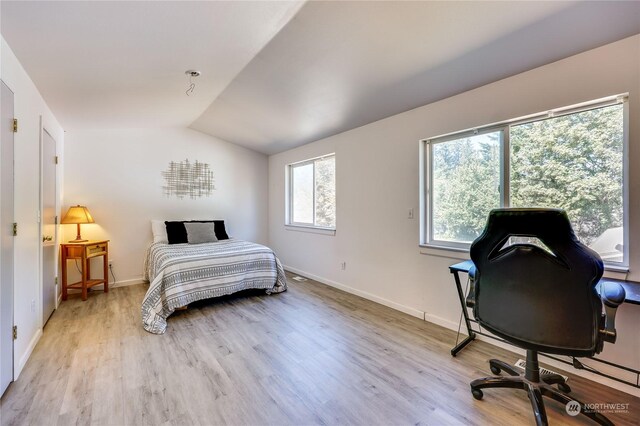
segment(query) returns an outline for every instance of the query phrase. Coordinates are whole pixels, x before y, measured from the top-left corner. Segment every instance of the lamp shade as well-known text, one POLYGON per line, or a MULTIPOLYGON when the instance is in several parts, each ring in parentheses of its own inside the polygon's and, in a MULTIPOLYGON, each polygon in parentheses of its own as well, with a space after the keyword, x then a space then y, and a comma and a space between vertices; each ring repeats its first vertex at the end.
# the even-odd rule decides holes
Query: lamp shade
POLYGON ((76 205, 69 208, 69 209, 63 218, 60 224, 78 224, 95 223, 93 217, 85 206, 76 205))

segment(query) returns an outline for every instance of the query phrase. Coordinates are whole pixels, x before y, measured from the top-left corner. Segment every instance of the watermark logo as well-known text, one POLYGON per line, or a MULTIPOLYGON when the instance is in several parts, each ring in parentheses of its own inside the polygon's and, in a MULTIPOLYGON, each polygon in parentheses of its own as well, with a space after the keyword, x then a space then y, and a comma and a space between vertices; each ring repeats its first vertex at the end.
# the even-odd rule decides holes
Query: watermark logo
POLYGON ((568 415, 572 416, 576 416, 582 412, 589 413, 629 413, 629 403, 590 403, 582 405, 573 399, 566 404, 565 409, 568 415))
POLYGON ((572 416, 576 416, 580 413, 581 409, 581 405, 577 401, 571 400, 566 404, 565 409, 568 415, 572 416))

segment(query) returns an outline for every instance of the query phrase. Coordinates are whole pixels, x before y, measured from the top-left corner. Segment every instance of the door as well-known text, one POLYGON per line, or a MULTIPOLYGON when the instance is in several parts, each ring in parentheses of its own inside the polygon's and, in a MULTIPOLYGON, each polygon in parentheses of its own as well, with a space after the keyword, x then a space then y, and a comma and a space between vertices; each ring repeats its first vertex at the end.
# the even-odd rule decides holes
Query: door
POLYGON ((0 395, 4 392, 13 379, 13 258, 14 252, 13 248, 14 242, 13 232, 14 212, 14 184, 13 167, 14 155, 13 151, 14 143, 13 123, 14 115, 14 93, 0 80, 0 218, 0 395))
POLYGON ((43 128, 42 149, 42 216, 41 220, 42 240, 42 291, 43 315, 42 324, 45 325, 52 314, 56 306, 56 236, 57 225, 56 208, 56 142, 47 131, 43 128))

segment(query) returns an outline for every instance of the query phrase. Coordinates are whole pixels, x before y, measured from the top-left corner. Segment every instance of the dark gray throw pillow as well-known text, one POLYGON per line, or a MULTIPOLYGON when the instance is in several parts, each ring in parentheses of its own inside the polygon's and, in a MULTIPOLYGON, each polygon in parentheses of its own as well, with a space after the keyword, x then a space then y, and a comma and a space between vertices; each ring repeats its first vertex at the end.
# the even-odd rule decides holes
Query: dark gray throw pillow
POLYGON ((195 222, 185 222, 184 224, 187 234, 188 244, 196 244, 213 242, 217 242, 219 240, 216 236, 214 223, 207 222, 203 223, 195 222))
POLYGON ((229 237, 226 231, 225 226, 224 220, 192 220, 188 222, 197 223, 206 223, 213 222, 215 225, 215 230, 216 236, 219 241, 229 239, 229 237))

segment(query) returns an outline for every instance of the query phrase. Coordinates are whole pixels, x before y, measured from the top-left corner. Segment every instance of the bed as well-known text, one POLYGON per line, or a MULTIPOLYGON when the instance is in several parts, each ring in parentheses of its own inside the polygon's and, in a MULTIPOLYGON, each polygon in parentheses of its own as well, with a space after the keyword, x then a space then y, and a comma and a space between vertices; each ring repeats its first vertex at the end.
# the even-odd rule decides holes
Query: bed
POLYGON ((177 309, 195 301, 226 295, 248 289, 264 289, 267 294, 284 292, 287 288, 285 273, 279 260, 270 248, 258 244, 232 238, 215 242, 199 244, 169 244, 162 242, 153 242, 148 249, 144 267, 145 277, 151 283, 142 303, 142 318, 144 330, 156 334, 163 334, 167 326, 167 318, 177 309))

